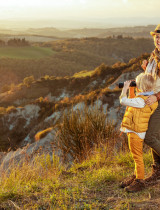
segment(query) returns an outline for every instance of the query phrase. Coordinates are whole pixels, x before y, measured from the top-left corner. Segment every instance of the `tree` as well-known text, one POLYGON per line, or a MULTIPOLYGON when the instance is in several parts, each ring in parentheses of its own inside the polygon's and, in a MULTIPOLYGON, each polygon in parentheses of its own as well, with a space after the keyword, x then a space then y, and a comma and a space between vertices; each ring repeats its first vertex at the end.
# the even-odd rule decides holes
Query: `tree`
POLYGON ((13 39, 9 39, 8 42, 8 46, 28 46, 29 44, 29 42, 24 39, 26 38, 21 39, 17 38, 18 39, 14 38, 13 39))
POLYGON ((123 39, 123 36, 122 35, 118 35, 117 38, 118 39, 123 39))

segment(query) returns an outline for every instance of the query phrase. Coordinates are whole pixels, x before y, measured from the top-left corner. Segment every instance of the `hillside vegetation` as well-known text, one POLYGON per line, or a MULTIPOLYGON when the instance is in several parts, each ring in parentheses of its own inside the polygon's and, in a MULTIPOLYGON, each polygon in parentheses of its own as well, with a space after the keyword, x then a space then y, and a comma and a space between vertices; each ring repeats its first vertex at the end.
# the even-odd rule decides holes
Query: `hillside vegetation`
MULTIPOLYGON (((159 208, 159 185, 158 181, 155 186, 148 186, 142 191, 138 193, 130 194, 119 188, 119 183, 127 176, 133 175, 134 167, 134 163, 128 148, 127 140, 125 136, 119 136, 119 132, 110 122, 106 122, 106 114, 96 110, 87 110, 83 113, 77 110, 76 114, 68 113, 64 116, 63 121, 58 123, 57 130, 57 135, 58 154, 56 151, 54 141, 51 142, 51 146, 52 152, 49 150, 44 154, 41 146, 33 155, 29 155, 23 150, 17 149, 19 155, 16 159, 11 159, 7 165, 1 161, 0 173, 1 171, 0 188, 0 209, 56 209, 97 209, 136 209, 140 210, 159 208), (70 163, 65 157, 74 153, 74 160, 70 163), (25 161, 21 162, 20 155, 25 157, 25 161), (59 154, 61 150, 63 155, 59 154)), ((146 176, 150 173, 152 160, 150 151, 146 145, 144 148, 144 159, 146 176)), ((41 131, 41 137, 44 137, 41 131)))
POLYGON ((101 39, 95 38, 71 39, 67 40, 62 40, 51 42, 41 44, 40 47, 23 48, 21 55, 18 52, 21 50, 12 48, 14 51, 14 55, 8 51, 6 52, 4 47, 0 49, 2 58, 0 64, 0 74, 2 75, 1 82, 1 87, 5 84, 9 84, 13 83, 16 84, 20 82, 27 76, 33 75, 35 79, 37 79, 45 75, 53 76, 70 76, 78 72, 86 70, 90 71, 95 69, 95 68, 103 63, 107 65, 111 65, 119 61, 123 62, 127 62, 132 58, 139 56, 145 52, 150 53, 154 48, 152 39, 140 39, 126 38, 121 37, 117 38, 105 38, 101 39), (4 57, 7 55, 13 56, 16 58, 10 58, 4 57), (54 51, 52 55, 52 52, 50 48, 54 51), (27 59, 27 57, 31 58, 33 59, 27 59), (43 56, 43 58, 39 57, 43 56))
MULTIPOLYGON (((5 85, 2 89, 4 93, 0 95, 0 102, 1 106, 14 105, 16 100, 22 101, 26 101, 26 103, 34 101, 40 97, 46 97, 50 93, 52 97, 56 97, 57 97, 66 91, 66 96, 71 94, 72 98, 69 100, 72 101, 75 96, 81 95, 85 96, 89 95, 96 95, 91 93, 94 92, 100 93, 105 88, 107 92, 107 86, 112 84, 120 75, 126 72, 135 72, 141 70, 142 72, 141 66, 142 60, 149 58, 149 54, 144 54, 137 58, 131 59, 128 63, 118 62, 111 66, 106 65, 102 64, 91 71, 82 71, 71 76, 62 77, 58 77, 46 75, 37 80, 33 76, 25 77, 22 83, 13 86, 9 86, 5 85)), ((8 80, 13 78, 13 74, 8 75, 8 80)), ((20 101, 17 105, 22 105, 20 101)), ((55 102, 58 100, 55 98, 55 102)), ((108 90, 109 92, 112 90, 108 90)), ((81 96, 78 97, 81 98, 81 96)), ((3 79, 3 74, 2 77, 3 79)))
MULTIPOLYGON (((108 145, 101 145, 101 147, 96 148, 91 151, 92 155, 88 156, 86 160, 81 163, 74 163, 70 169, 66 169, 59 161, 59 159, 54 154, 51 159, 48 155, 36 156, 34 162, 30 163, 27 161, 21 166, 14 165, 8 176, 7 171, 3 171, 0 182, 0 209, 42 209, 46 210, 53 209, 99 209, 135 210, 152 210, 160 208, 159 195, 159 191, 160 183, 157 182, 155 186, 148 186, 142 191, 137 193, 129 194, 122 189, 119 188, 119 183, 127 176, 132 175, 134 168, 134 164, 131 156, 128 152, 122 153, 111 154, 108 149, 108 145)), ((151 154, 149 153, 144 153, 144 159, 146 174, 150 174, 151 154)))

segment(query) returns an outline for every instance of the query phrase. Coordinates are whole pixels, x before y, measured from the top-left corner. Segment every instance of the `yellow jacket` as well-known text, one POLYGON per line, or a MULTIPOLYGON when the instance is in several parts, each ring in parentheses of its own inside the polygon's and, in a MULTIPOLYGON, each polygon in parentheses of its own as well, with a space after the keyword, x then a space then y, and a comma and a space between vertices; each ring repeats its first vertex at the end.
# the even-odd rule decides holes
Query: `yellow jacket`
MULTIPOLYGON (((121 126, 133 131, 140 133, 143 132, 147 131, 148 127, 148 124, 150 116, 151 116, 157 107, 158 106, 158 102, 157 102, 150 106, 146 105, 145 106, 144 108, 127 107, 127 108, 124 115, 121 126)), ((144 99, 144 101, 147 97, 147 96, 140 95, 135 97, 135 98, 140 97, 144 99)))

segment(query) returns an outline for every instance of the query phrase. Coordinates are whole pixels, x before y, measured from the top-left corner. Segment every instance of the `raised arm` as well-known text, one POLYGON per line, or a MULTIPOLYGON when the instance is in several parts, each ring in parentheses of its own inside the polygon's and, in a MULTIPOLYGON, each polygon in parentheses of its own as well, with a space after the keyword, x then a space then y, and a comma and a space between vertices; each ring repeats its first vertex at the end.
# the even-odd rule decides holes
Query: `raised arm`
POLYGON ((124 86, 121 93, 120 100, 121 105, 125 106, 129 106, 139 108, 143 108, 145 105, 145 103, 143 99, 139 97, 137 98, 133 98, 134 93, 132 88, 131 90, 130 87, 129 88, 131 82, 132 81, 126 81, 125 83, 124 81, 124 86), (130 96, 133 96, 130 98, 128 97, 127 99, 127 93, 128 89, 130 89, 130 96))

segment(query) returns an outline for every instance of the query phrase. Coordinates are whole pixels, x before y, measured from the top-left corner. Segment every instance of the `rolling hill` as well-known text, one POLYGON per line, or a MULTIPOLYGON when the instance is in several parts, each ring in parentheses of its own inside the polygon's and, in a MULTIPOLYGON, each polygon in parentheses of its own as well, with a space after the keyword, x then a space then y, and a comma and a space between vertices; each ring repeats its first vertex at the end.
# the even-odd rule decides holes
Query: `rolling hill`
POLYGON ((12 85, 22 82, 24 78, 33 75, 35 79, 37 79, 45 75, 53 76, 70 76, 78 72, 86 70, 92 71, 98 66, 103 63, 107 65, 111 65, 119 61, 125 63, 129 61, 132 58, 139 56, 144 52, 149 53, 154 49, 153 41, 150 39, 143 39, 145 38, 137 39, 120 37, 111 38, 93 38, 71 39, 60 40, 52 42, 43 43, 34 45, 29 48, 18 49, 14 48, 7 52, 7 48, 0 48, 1 54, 0 71, 1 77, 1 81, 0 85, 1 89, 4 85, 12 85), (12 58, 7 58, 6 56, 7 54, 11 56, 12 54, 12 58), (20 51, 19 55, 16 54, 20 51), (24 51, 21 53, 21 49, 24 51))
POLYGON ((43 27, 35 28, 31 27, 25 30, 12 29, 12 30, 0 28, 0 36, 2 39, 6 39, 6 37, 13 36, 22 36, 26 38, 27 40, 30 39, 29 41, 35 41, 35 37, 33 36, 37 36, 37 41, 40 40, 38 37, 42 39, 43 37, 45 42, 46 41, 48 40, 44 38, 50 37, 51 39, 78 38, 94 37, 105 38, 111 36, 111 37, 119 35, 126 37, 130 36, 136 38, 151 38, 150 33, 150 31, 154 30, 156 26, 155 25, 151 25, 145 26, 141 25, 143 26, 127 27, 118 27, 98 28, 88 28, 90 27, 75 29, 60 29, 53 27, 43 27))

